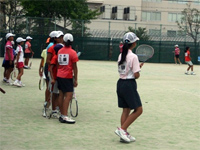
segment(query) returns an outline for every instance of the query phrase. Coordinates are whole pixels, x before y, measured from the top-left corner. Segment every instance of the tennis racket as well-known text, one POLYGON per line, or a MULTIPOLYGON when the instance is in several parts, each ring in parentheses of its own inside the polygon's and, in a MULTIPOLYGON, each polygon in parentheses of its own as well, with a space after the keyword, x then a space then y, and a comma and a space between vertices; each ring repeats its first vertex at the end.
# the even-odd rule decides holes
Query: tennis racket
POLYGON ((7 93, 1 88, 0 87, 0 91, 4 94, 7 93))
POLYGON ((45 86, 45 79, 41 76, 39 80, 39 90, 43 90, 45 86))
POLYGON ((70 113, 72 117, 77 117, 78 115, 78 103, 75 92, 74 90, 72 100, 70 102, 70 113))
POLYGON ((29 68, 31 68, 32 65, 33 53, 32 56, 30 60, 29 68))
POLYGON ((139 48, 137 48, 135 53, 138 57, 139 61, 144 62, 146 61, 152 57, 154 53, 154 51, 153 47, 152 47, 148 45, 144 44, 139 46, 137 47, 139 48))
POLYGON ((50 119, 52 114, 52 108, 51 104, 52 106, 51 100, 49 100, 44 107, 44 113, 45 111, 46 118, 50 119))
POLYGON ((12 80, 15 81, 17 77, 17 70, 15 66, 14 67, 14 68, 10 75, 12 80))

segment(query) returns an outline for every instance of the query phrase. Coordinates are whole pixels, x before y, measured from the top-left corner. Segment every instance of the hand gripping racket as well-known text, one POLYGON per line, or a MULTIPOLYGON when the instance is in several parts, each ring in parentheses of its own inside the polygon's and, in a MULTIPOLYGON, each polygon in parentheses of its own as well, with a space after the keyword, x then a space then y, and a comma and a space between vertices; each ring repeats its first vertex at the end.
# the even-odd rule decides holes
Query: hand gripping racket
POLYGON ((148 45, 144 44, 139 46, 138 46, 135 53, 138 57, 139 61, 144 62, 151 58, 153 56, 154 52, 154 51, 153 47, 152 47, 148 45))

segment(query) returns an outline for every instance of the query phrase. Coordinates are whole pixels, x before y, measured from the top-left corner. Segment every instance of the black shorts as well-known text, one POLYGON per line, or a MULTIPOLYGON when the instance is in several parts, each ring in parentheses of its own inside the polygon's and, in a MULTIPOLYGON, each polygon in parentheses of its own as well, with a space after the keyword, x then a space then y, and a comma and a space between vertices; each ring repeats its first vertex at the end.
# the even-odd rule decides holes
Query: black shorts
POLYGON ((179 58, 179 55, 175 55, 176 58, 179 58))
POLYGON ((32 53, 24 53, 24 58, 31 58, 32 57, 32 53))
POLYGON ((57 77, 58 87, 58 89, 62 91, 64 93, 69 92, 73 92, 74 91, 73 80, 74 79, 69 79, 57 77))
POLYGON ((47 81, 49 81, 48 70, 48 64, 46 63, 45 62, 44 73, 47 81))
POLYGON ((6 68, 4 69, 14 68, 14 62, 13 60, 11 65, 10 66, 10 61, 9 60, 5 60, 3 64, 2 63, 2 67, 6 68))
POLYGON ((139 94, 138 95, 137 88, 137 84, 135 80, 136 79, 119 79, 117 83, 117 87, 118 103, 118 107, 122 108, 126 108, 135 109, 141 106, 142 106, 142 105, 139 94))

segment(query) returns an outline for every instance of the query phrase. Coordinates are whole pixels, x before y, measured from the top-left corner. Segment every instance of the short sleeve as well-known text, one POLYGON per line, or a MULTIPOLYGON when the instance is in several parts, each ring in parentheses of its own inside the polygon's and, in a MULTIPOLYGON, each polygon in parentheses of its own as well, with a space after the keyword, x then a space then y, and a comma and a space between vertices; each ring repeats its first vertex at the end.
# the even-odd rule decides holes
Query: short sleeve
POLYGON ((134 58, 133 56, 132 63, 132 69, 133 73, 140 72, 141 71, 139 61, 137 56, 135 56, 134 58))
POLYGON ((73 54, 72 61, 72 63, 78 62, 79 60, 77 55, 75 51, 73 54))

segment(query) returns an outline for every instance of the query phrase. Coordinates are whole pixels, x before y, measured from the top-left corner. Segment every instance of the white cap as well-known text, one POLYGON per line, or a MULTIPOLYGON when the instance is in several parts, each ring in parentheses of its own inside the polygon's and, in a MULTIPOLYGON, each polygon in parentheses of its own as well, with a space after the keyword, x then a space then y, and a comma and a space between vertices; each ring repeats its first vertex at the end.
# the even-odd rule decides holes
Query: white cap
POLYGON ((63 35, 65 34, 61 31, 57 31, 56 39, 57 38, 58 38, 63 35))
POLYGON ((65 34, 63 38, 64 42, 67 42, 69 40, 71 42, 73 42, 73 38, 72 34, 68 33, 66 34, 65 34))
POLYGON ((175 45, 175 47, 178 47, 178 45, 175 45))
POLYGON ((130 44, 135 42, 140 39, 136 36, 136 34, 132 32, 129 32, 125 34, 123 38, 123 42, 125 43, 128 42, 126 43, 130 44))
POLYGON ((17 44, 18 43, 26 41, 26 39, 21 38, 23 37, 18 37, 16 40, 17 44))
POLYGON ((33 38, 32 39, 29 35, 28 37, 27 35, 26 40, 32 40, 33 38))
POLYGON ((57 33, 57 31, 53 31, 48 35, 52 38, 56 37, 57 33))
POLYGON ((7 33, 6 36, 6 40, 10 37, 15 36, 15 34, 9 33, 7 33))

